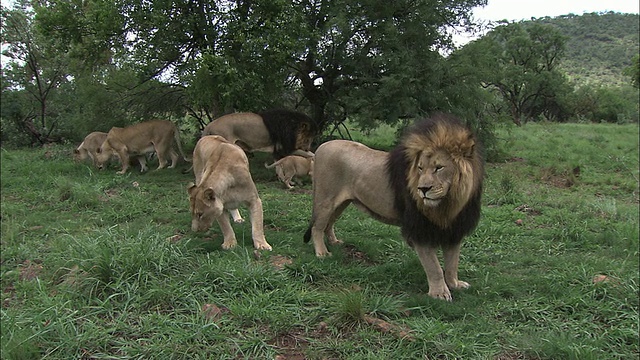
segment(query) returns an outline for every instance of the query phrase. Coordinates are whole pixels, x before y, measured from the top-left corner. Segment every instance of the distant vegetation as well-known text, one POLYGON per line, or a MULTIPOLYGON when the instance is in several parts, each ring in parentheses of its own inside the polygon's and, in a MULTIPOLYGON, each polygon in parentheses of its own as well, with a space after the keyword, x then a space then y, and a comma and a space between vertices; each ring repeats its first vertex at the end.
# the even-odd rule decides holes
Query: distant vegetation
POLYGON ((535 22, 555 26, 566 38, 566 52, 561 67, 566 71, 570 78, 580 84, 626 85, 630 83, 628 77, 623 74, 625 69, 632 65, 632 60, 640 51, 639 43, 640 31, 640 15, 609 12, 607 13, 592 13, 581 15, 570 14, 553 18, 548 17, 536 19, 535 22))

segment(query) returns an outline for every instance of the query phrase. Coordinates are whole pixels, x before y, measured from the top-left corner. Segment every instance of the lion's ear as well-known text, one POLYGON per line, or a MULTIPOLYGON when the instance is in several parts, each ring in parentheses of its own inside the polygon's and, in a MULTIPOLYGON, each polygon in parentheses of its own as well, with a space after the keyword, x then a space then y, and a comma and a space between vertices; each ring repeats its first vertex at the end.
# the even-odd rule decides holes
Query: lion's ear
POLYGON ((187 185, 187 189, 189 193, 190 195, 192 192, 196 187, 195 183, 191 182, 187 185))
POLYGON ((475 141, 472 134, 470 134, 466 142, 463 143, 461 147, 462 152, 465 158, 472 158, 474 153, 475 145, 475 141))
POLYGON ((215 200, 215 194, 212 188, 208 188, 204 191, 203 196, 204 194, 204 200, 207 201, 211 201, 211 202, 215 200))

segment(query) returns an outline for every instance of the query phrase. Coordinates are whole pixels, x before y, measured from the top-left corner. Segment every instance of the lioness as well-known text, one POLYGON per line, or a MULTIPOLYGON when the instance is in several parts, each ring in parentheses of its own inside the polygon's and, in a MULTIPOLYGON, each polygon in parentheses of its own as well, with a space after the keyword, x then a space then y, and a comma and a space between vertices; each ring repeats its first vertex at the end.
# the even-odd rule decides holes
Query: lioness
POLYGON ((92 132, 85 137, 83 141, 74 151, 74 160, 79 161, 83 161, 90 158, 94 166, 97 166, 96 159, 97 153, 107 136, 107 133, 103 132, 99 132, 95 131, 97 132, 92 132))
POLYGON ((469 284, 458 279, 459 255, 463 237, 472 231, 479 222, 483 172, 483 161, 480 154, 479 143, 471 132, 457 119, 443 115, 417 122, 401 139, 400 144, 389 153, 371 149, 362 144, 350 141, 336 140, 324 143, 316 150, 313 177, 313 209, 309 227, 304 237, 305 242, 313 240, 316 256, 322 257, 330 254, 324 242, 323 236, 327 236, 329 243, 340 243, 334 232, 334 223, 350 202, 378 220, 390 224, 400 226, 403 237, 416 252, 427 276, 430 297, 451 301, 450 289, 468 288, 469 284), (437 255, 437 249, 442 247, 446 272, 442 270, 437 255))
POLYGON ((257 113, 244 112, 228 114, 215 119, 204 128, 201 136, 212 135, 221 135, 230 142, 239 146, 248 152, 265 152, 272 153, 276 159, 293 154, 309 157, 313 155, 310 151, 312 141, 318 131, 315 122, 305 114, 293 111, 281 109, 276 109, 257 113))
POLYGON ((197 143, 193 153, 193 169, 195 177, 195 183, 191 183, 188 188, 193 231, 204 231, 210 227, 214 219, 218 222, 224 237, 222 249, 232 249, 237 243, 234 231, 224 210, 231 211, 235 219, 239 205, 248 205, 249 209, 253 241, 255 249, 268 250, 272 249, 265 239, 263 228, 263 212, 262 203, 249 171, 249 163, 246 155, 243 150, 219 136, 203 136, 197 143))
POLYGON ((265 163, 265 168, 271 168, 275 167, 275 170, 278 177, 288 189, 292 189, 293 185, 292 178, 297 175, 299 176, 303 176, 307 175, 312 176, 314 159, 313 157, 306 157, 295 155, 291 155, 280 159, 270 165, 265 163))
POLYGON ((181 145, 178 128, 171 121, 163 120, 152 120, 132 125, 124 128, 114 127, 109 131, 105 140, 97 152, 96 161, 98 167, 102 169, 113 153, 118 156, 122 164, 122 170, 116 173, 121 174, 125 174, 129 166, 129 159, 130 155, 137 156, 141 167, 141 172, 147 171, 145 154, 155 151, 159 162, 158 169, 164 168, 167 164, 167 156, 171 157, 171 164, 168 168, 174 168, 177 164, 179 157, 173 147, 174 141, 180 153, 185 161, 192 161, 184 155, 181 145))

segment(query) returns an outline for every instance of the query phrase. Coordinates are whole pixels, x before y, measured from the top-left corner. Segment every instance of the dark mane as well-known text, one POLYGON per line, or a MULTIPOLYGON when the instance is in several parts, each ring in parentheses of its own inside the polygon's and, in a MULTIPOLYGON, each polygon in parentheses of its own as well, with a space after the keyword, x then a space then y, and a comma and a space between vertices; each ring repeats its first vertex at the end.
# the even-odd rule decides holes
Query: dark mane
MULTIPOLYGON (((447 122, 449 127, 453 131, 460 128, 467 129, 458 119, 448 116, 438 116, 417 121, 403 136, 399 144, 389 154, 387 160, 387 169, 395 199, 394 206, 401 220, 401 231, 403 236, 410 245, 414 243, 421 243, 433 246, 445 246, 459 243, 465 235, 469 234, 477 226, 480 215, 482 186, 475 192, 461 211, 455 218, 449 227, 443 228, 431 221, 421 213, 409 191, 407 177, 411 163, 406 154, 406 148, 402 139, 406 138, 409 134, 413 134, 428 137, 438 123, 447 122)), ((483 169, 474 169, 481 172, 483 169)), ((475 151, 479 151, 479 145, 475 151)))
POLYGON ((296 148, 296 142, 298 133, 302 131, 307 131, 313 136, 317 135, 318 129, 314 121, 308 116, 302 113, 285 109, 274 109, 258 113, 262 118, 267 129, 272 142, 274 146, 274 158, 279 159, 291 154, 296 148))

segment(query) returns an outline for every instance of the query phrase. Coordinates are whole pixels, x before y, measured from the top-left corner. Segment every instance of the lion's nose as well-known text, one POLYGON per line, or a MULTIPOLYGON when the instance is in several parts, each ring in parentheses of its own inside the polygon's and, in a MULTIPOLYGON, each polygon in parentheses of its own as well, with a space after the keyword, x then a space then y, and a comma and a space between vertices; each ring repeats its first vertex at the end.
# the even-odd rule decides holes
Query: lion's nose
POLYGON ((418 188, 420 192, 421 192, 423 197, 426 197, 427 193, 432 189, 432 186, 423 186, 425 187, 420 187, 418 188))

